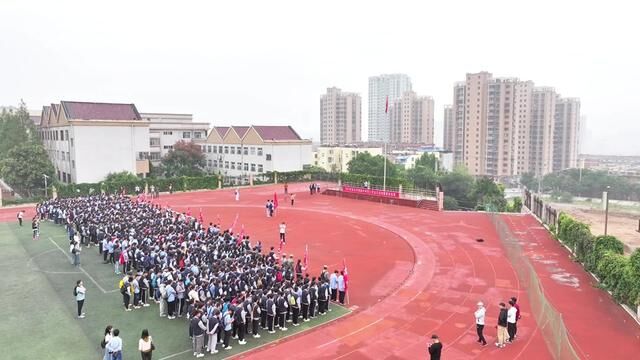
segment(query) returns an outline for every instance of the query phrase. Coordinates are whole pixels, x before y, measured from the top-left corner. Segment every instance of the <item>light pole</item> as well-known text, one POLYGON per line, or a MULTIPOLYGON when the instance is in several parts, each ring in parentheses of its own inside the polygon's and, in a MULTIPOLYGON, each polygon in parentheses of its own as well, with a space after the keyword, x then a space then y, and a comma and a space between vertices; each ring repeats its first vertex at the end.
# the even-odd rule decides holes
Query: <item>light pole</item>
POLYGON ((44 177, 44 186, 45 194, 45 198, 48 198, 48 188, 47 181, 49 177, 48 175, 44 174, 41 175, 44 177))
POLYGON ((605 203, 605 216, 604 233, 605 237, 607 235, 608 221, 608 215, 609 203, 608 194, 610 187, 611 186, 608 186, 606 187, 607 191, 603 192, 603 199, 605 203))

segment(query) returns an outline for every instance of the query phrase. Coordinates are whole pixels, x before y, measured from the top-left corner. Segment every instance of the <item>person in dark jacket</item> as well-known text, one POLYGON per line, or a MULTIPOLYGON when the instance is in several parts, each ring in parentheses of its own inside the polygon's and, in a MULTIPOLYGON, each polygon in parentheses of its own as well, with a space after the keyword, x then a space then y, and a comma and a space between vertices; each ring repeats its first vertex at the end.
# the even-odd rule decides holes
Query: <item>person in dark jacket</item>
POLYGON ((501 302, 499 305, 500 309, 498 317, 497 327, 497 339, 496 346, 500 348, 505 348, 505 342, 507 338, 507 317, 508 315, 505 303, 501 302))
POLYGON ((439 360, 441 359, 441 355, 442 349, 443 347, 441 342, 440 341, 438 336, 434 334, 434 335, 431 336, 431 341, 428 347, 428 351, 430 355, 430 359, 433 360, 439 360))

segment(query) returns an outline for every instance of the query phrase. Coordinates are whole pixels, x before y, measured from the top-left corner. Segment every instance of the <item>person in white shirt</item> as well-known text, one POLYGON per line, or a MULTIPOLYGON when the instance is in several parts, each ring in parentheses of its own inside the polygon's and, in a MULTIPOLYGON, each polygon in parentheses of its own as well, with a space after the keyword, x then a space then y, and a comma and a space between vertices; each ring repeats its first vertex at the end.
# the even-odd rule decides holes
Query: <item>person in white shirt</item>
POLYGON ((113 327, 110 325, 108 325, 105 330, 103 342, 102 341, 101 346, 104 350, 103 360, 109 360, 112 358, 111 357, 106 347, 108 345, 112 338, 112 333, 113 327))
POLYGON ((507 317, 507 330, 509 337, 510 338, 506 341, 509 343, 513 342, 516 330, 516 320, 517 310, 513 301, 514 300, 510 300, 508 304, 507 317))
POLYGON ((85 318, 85 316, 83 312, 82 314, 82 310, 85 298, 86 289, 83 285, 83 284, 82 280, 78 280, 76 286, 74 290, 74 294, 76 298, 77 304, 77 313, 78 318, 85 318))
POLYGON ((139 345, 138 347, 141 354, 141 360, 152 360, 152 352, 155 347, 153 346, 152 342, 152 338, 149 334, 148 329, 143 329, 142 332, 141 337, 139 340, 139 345))
POLYGON ((110 340, 106 346, 107 353, 111 355, 110 360, 122 360, 122 352, 123 344, 122 340, 119 336, 119 329, 113 329, 113 336, 110 340))
POLYGON ((477 302, 477 309, 474 314, 476 323, 476 327, 478 338, 477 342, 481 344, 482 346, 486 346, 487 344, 483 334, 483 330, 485 325, 485 319, 486 309, 482 302, 477 302))
POLYGON ((286 231, 286 226, 285 222, 282 222, 279 226, 279 234, 280 240, 282 243, 286 243, 285 237, 286 231))

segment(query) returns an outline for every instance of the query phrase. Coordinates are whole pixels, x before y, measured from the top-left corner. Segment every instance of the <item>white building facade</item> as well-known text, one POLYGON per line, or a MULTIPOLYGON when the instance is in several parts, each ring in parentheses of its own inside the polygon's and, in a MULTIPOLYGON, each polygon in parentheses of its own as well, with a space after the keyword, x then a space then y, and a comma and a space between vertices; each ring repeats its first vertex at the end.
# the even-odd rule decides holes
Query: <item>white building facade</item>
POLYGON ((369 78, 368 100, 368 141, 376 141, 389 142, 391 137, 391 127, 389 114, 387 110, 387 99, 389 104, 401 96, 406 92, 412 89, 411 79, 405 74, 385 74, 377 76, 373 76, 369 78))
POLYGON ((254 176, 270 172, 280 172, 299 171, 312 163, 312 145, 311 140, 303 139, 289 126, 233 126, 229 127, 214 127, 210 132, 205 142, 201 144, 203 151, 206 155, 207 161, 207 170, 211 173, 227 176, 254 176))
POLYGON ((149 172, 149 166, 147 158, 150 148, 148 123, 143 122, 134 104, 118 104, 96 103, 63 101, 59 104, 52 104, 43 108, 39 132, 45 148, 54 165, 57 179, 64 183, 93 183, 102 181, 110 173, 125 171, 144 176, 149 172))
POLYGON ((383 151, 381 147, 365 147, 345 146, 341 147, 337 146, 322 146, 317 148, 313 155, 314 166, 319 167, 329 172, 348 172, 348 163, 360 153, 368 153, 373 156, 382 155, 383 151))
POLYGON ((149 123, 149 132, 150 148, 149 159, 155 166, 172 149, 174 144, 179 141, 192 141, 196 143, 205 143, 207 136, 209 127, 209 123, 199 122, 193 122, 192 114, 149 113, 141 113, 142 120, 149 123))

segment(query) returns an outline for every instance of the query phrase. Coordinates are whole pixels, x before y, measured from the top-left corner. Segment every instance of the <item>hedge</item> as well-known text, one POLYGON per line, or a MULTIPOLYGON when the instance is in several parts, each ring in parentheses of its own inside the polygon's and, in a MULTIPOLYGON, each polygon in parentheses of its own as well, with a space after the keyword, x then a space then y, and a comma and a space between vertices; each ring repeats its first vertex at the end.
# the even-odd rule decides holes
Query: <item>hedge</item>
POLYGON ((159 191, 165 192, 169 190, 169 185, 172 185, 174 191, 182 191, 204 189, 214 189, 218 188, 219 176, 204 176, 202 177, 188 177, 166 178, 152 178, 140 179, 129 181, 92 183, 70 184, 57 184, 57 190, 58 196, 64 197, 81 196, 103 192, 109 193, 118 192, 123 187, 126 193, 133 193, 137 185, 143 190, 147 184, 149 188, 153 185, 159 191))
POLYGON ((556 235, 561 242, 573 249, 576 260, 582 264, 586 270, 595 273, 601 282, 600 286, 611 292, 614 299, 620 303, 637 306, 640 302, 640 249, 635 250, 631 256, 625 256, 623 243, 614 236, 600 236, 594 237, 587 225, 576 220, 566 214, 560 213, 556 235))

